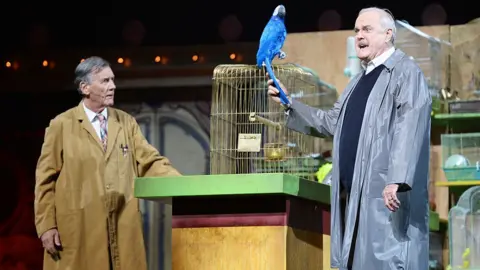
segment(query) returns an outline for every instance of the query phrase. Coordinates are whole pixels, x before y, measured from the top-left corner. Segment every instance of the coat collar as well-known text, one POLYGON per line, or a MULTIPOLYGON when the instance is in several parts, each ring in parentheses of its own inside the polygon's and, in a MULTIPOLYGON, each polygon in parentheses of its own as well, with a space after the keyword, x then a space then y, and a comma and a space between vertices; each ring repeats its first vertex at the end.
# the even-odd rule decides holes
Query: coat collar
POLYGON ((400 60, 404 58, 406 55, 402 50, 398 49, 396 49, 394 53, 384 62, 384 65, 387 69, 390 72, 400 60))
MULTIPOLYGON (((89 118, 86 113, 84 108, 83 101, 80 101, 80 102, 76 108, 75 109, 75 115, 78 121, 79 120, 81 121, 85 120, 90 121, 89 118)), ((109 108, 107 108, 107 113, 103 115, 108 115, 107 119, 110 120, 110 119, 114 119, 114 121, 119 122, 118 115, 115 109, 109 108)))
POLYGON ((392 47, 390 48, 379 56, 374 59, 368 63, 366 63, 363 61, 362 60, 362 65, 363 69, 367 71, 369 67, 370 68, 373 69, 384 63, 395 51, 395 47, 392 47))

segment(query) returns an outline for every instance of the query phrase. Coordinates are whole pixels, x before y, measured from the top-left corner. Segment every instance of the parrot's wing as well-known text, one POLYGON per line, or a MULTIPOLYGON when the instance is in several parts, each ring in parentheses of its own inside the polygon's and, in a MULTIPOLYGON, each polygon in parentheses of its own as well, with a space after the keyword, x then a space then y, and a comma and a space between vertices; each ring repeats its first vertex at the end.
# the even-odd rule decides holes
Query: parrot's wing
POLYGON ((272 37, 273 41, 271 42, 271 46, 269 49, 273 55, 274 56, 275 56, 279 53, 283 46, 286 38, 287 33, 286 32, 286 28, 283 22, 279 20, 274 20, 276 21, 272 21, 272 37))
POLYGON ((271 38, 273 35, 275 27, 272 20, 270 20, 265 27, 262 33, 260 40, 260 44, 264 44, 269 40, 271 40, 271 38))
POLYGON ((286 29, 283 23, 281 22, 277 22, 277 34, 274 51, 277 53, 281 50, 284 44, 285 39, 287 34, 286 29))
POLYGON ((259 51, 263 51, 266 52, 272 49, 271 46, 275 44, 273 44, 277 39, 277 37, 278 27, 273 20, 270 20, 265 27, 261 37, 260 42, 259 51))

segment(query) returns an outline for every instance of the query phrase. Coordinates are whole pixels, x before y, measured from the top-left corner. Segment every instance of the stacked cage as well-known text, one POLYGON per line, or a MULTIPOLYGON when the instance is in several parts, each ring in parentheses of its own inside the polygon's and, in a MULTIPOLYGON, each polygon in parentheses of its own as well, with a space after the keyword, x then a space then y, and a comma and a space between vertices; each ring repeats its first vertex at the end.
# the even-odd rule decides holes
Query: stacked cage
POLYGON ((450 210, 449 215, 449 239, 450 265, 449 269, 463 269, 476 270, 480 269, 480 186, 472 187, 462 194, 457 205, 450 210))
POLYGON ((471 181, 480 180, 480 133, 460 133, 456 134, 442 134, 441 137, 443 168, 447 181, 471 181))
POLYGON ((452 41, 452 47, 450 57, 451 88, 454 93, 457 100, 450 105, 450 113, 476 113, 480 112, 479 99, 480 101, 480 34, 480 24, 477 20, 462 26, 462 27, 450 32, 450 37, 452 41))
POLYGON ((432 109, 434 113, 446 112, 448 109, 446 105, 441 102, 446 98, 442 96, 442 90, 448 87, 448 77, 447 70, 450 48, 450 43, 440 39, 432 37, 403 21, 397 20, 396 25, 397 32, 395 40, 395 47, 402 50, 404 52, 414 60, 422 70, 427 80, 433 100, 432 105, 432 109))
MULTIPOLYGON (((289 130, 285 126, 286 115, 284 109, 268 97, 267 90, 267 78, 264 70, 252 65, 221 65, 214 68, 211 119, 211 133, 210 150, 211 174, 286 173, 296 175, 304 179, 313 180, 315 173, 322 162, 322 152, 325 146, 323 139, 311 137, 289 130)), ((317 75, 305 68, 292 64, 273 65, 274 71, 277 77, 289 91, 292 98, 311 106, 323 109, 328 109, 332 107, 337 98, 337 92, 333 87, 322 82, 317 75)))

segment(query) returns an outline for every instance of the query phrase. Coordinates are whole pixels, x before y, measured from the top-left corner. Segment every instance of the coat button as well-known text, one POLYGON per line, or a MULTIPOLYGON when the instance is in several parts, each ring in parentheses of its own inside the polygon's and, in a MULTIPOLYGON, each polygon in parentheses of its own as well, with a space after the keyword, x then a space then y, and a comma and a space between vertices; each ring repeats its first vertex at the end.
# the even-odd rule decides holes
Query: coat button
POLYGON ((107 190, 110 189, 110 184, 107 184, 106 187, 107 190))

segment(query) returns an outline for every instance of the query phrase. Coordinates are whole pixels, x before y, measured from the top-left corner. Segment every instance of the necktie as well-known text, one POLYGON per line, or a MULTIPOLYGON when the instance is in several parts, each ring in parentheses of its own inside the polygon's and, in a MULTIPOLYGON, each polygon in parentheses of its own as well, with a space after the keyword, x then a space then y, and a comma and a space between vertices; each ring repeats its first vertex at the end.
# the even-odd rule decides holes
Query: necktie
POLYGON ((101 114, 97 114, 97 116, 96 116, 100 123, 100 133, 101 141, 103 145, 104 151, 106 151, 107 147, 107 129, 106 120, 105 116, 101 114))

